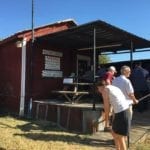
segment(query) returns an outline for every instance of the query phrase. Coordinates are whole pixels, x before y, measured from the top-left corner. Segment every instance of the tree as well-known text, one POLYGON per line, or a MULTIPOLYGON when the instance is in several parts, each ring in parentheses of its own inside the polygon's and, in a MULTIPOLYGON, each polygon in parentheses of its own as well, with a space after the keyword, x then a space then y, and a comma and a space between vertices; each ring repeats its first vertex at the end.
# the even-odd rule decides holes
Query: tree
POLYGON ((111 60, 109 56, 107 55, 99 55, 98 58, 98 64, 106 64, 111 62, 111 60))

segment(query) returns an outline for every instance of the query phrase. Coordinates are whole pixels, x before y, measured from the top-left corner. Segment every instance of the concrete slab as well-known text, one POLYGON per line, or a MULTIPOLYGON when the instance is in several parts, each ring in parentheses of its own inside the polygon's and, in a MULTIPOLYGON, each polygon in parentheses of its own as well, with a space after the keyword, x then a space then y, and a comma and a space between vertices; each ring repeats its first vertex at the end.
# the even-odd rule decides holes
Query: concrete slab
MULTIPOLYGON (((131 146, 133 144, 141 143, 145 141, 147 137, 150 137, 150 110, 144 112, 143 113, 135 112, 134 113, 133 117, 132 126, 130 134, 130 142, 131 146)), ((98 140, 96 141, 102 143, 103 140, 103 144, 99 147, 99 150, 103 150, 103 148, 109 150, 115 149, 113 141, 113 139, 110 133, 106 132, 101 132, 103 131, 95 133, 91 136, 91 140, 93 141, 98 140)))

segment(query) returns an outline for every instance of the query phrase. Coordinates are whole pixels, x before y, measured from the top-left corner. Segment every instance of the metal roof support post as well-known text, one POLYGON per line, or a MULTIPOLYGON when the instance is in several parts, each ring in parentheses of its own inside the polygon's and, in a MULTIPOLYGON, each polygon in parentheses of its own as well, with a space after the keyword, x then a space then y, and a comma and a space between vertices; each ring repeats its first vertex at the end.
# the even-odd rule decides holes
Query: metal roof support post
POLYGON ((130 64, 131 70, 133 67, 133 49, 134 51, 133 45, 133 41, 131 39, 131 44, 130 57, 130 64))
POLYGON ((93 79, 94 83, 95 81, 96 68, 96 29, 94 27, 94 35, 93 39, 94 37, 93 42, 94 45, 93 46, 94 51, 93 52, 93 70, 94 74, 93 72, 94 79, 93 77, 94 81, 93 79))
POLYGON ((93 91, 94 96, 93 97, 93 110, 97 110, 95 108, 95 98, 96 100, 95 95, 95 74, 96 70, 95 72, 96 67, 95 69, 96 65, 96 30, 94 27, 93 34, 93 85, 94 83, 93 88, 94 88, 93 91))

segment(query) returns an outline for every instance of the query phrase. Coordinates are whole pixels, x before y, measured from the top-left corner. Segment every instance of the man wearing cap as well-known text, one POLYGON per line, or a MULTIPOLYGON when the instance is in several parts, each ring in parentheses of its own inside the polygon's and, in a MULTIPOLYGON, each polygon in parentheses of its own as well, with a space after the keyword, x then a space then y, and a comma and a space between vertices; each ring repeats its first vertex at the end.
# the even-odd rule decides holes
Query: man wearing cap
POLYGON ((114 66, 110 66, 108 69, 108 71, 103 75, 102 79, 105 80, 106 84, 108 85, 112 84, 112 80, 116 77, 114 76, 116 72, 117 72, 115 67, 114 66))

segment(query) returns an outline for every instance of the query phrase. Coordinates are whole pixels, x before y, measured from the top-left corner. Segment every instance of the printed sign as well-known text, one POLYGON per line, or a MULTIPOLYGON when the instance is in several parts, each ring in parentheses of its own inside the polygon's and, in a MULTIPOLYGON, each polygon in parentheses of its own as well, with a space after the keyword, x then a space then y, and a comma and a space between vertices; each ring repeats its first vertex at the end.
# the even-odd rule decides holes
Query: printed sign
POLYGON ((62 71, 53 71, 47 70, 43 70, 42 72, 42 76, 45 77, 62 77, 63 75, 62 71))
POLYGON ((49 55, 53 56, 62 57, 63 55, 63 53, 50 50, 45 50, 44 48, 43 53, 43 55, 49 55))
POLYGON ((61 65, 61 58, 63 55, 63 53, 50 50, 45 50, 45 48, 42 52, 42 53, 44 56, 44 70, 42 72, 42 77, 61 77, 63 76, 63 72, 62 72, 60 67, 61 65))
POLYGON ((60 58, 58 57, 49 56, 45 56, 45 69, 58 70, 60 70, 60 58))

